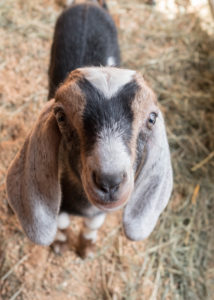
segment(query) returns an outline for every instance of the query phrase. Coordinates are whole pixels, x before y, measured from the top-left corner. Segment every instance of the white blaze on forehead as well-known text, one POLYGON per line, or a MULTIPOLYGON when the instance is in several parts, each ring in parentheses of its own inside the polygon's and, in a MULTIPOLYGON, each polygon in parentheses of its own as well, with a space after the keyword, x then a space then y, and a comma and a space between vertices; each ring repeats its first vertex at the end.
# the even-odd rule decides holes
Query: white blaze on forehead
POLYGON ((66 0, 67 7, 68 6, 69 6, 73 4, 74 0, 66 0))
POLYGON ((111 56, 107 58, 107 64, 105 65, 110 66, 116 66, 115 58, 112 56, 111 56))
POLYGON ((110 98, 111 97, 119 91, 119 89, 123 87, 123 86, 131 81, 132 81, 133 77, 136 72, 132 70, 115 68, 111 67, 90 67, 88 68, 82 68, 78 69, 83 73, 84 76, 91 84, 102 92, 106 98, 110 98))

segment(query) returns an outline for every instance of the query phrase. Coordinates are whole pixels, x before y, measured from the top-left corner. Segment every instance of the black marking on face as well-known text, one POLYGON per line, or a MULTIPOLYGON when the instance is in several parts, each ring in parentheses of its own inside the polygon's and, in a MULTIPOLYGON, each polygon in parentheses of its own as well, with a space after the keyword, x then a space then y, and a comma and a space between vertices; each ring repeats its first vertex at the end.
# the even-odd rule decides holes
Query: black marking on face
POLYGON ((109 130, 109 132, 117 132, 121 135, 124 142, 128 149, 128 145, 131 138, 132 130, 132 123, 134 116, 131 108, 131 104, 139 87, 136 81, 132 81, 126 84, 113 96, 109 99, 106 99, 102 92, 95 88, 87 79, 84 79, 79 82, 79 85, 86 98, 86 106, 83 115, 83 124, 85 136, 85 151, 90 152, 99 135, 100 132, 105 128, 109 130))

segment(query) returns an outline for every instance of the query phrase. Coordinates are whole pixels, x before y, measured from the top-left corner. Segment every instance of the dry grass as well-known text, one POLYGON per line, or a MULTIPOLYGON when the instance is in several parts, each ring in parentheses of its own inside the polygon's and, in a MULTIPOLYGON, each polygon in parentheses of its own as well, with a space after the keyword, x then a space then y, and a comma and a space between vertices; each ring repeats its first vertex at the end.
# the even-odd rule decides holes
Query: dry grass
MULTIPOLYGON (((209 33, 214 33, 213 24, 207 19, 204 27, 198 16, 198 11, 192 12, 189 1, 177 1, 178 5, 176 18, 170 20, 167 15, 136 0, 108 1, 118 23, 123 61, 123 66, 141 71, 152 86, 159 98, 165 117, 171 149, 174 172, 174 191, 170 202, 155 230, 147 241, 135 243, 126 240, 123 235, 120 223, 121 213, 110 215, 100 233, 96 258, 83 261, 75 255, 73 248, 62 256, 57 256, 47 248, 32 245, 24 235, 16 219, 7 206, 4 180, 7 168, 45 101, 47 96, 47 72, 50 46, 55 20, 61 10, 52 0, 25 1, 21 0, 7 0, 0 3, 0 164, 0 300, 15 299, 97 299, 129 300, 160 299, 213 299, 214 285, 214 237, 213 233, 214 223, 214 86, 214 35, 209 34, 203 28, 209 28, 209 33)), ((81 220, 73 218, 71 227, 75 237, 81 228, 81 220)))

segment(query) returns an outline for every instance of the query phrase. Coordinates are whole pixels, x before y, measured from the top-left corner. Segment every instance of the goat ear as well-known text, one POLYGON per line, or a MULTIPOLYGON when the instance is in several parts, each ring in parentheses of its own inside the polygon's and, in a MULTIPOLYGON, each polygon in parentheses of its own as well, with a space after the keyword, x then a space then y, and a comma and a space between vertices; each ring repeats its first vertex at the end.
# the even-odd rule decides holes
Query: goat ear
POLYGON ((59 209, 61 194, 58 176, 58 157, 59 145, 61 137, 53 111, 54 100, 50 100, 45 106, 31 132, 26 139, 24 144, 19 152, 11 164, 9 168, 6 180, 6 185, 9 203, 17 215, 24 230, 27 236, 35 243, 43 245, 49 245, 54 239, 57 228, 57 217, 59 209))
POLYGON ((146 146, 146 158, 143 166, 136 180, 134 191, 125 208, 123 218, 124 230, 127 237, 132 240, 142 240, 148 237, 153 230, 161 213, 167 205, 172 189, 172 184, 173 180, 171 162, 169 148, 165 128, 164 121, 161 112, 160 112, 146 146))

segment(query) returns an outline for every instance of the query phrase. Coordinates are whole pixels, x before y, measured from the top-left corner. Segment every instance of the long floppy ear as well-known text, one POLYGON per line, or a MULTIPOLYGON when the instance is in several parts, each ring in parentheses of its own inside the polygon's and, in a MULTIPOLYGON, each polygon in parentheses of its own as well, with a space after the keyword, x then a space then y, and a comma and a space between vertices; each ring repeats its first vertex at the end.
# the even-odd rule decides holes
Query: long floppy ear
POLYGON ((61 194, 58 176, 58 157, 59 145, 61 137, 53 111, 54 100, 50 100, 45 106, 31 132, 26 139, 24 144, 19 152, 11 164, 9 168, 6 180, 6 185, 9 203, 17 215, 22 226, 27 236, 35 243, 43 245, 48 245, 53 241, 57 227, 57 217, 59 209, 61 194))
POLYGON ((163 117, 160 111, 154 127, 146 145, 146 156, 145 161, 136 181, 134 191, 125 208, 123 218, 124 230, 127 237, 132 240, 142 240, 148 237, 154 228, 161 213, 167 205, 172 189, 173 179, 170 155, 163 117))

